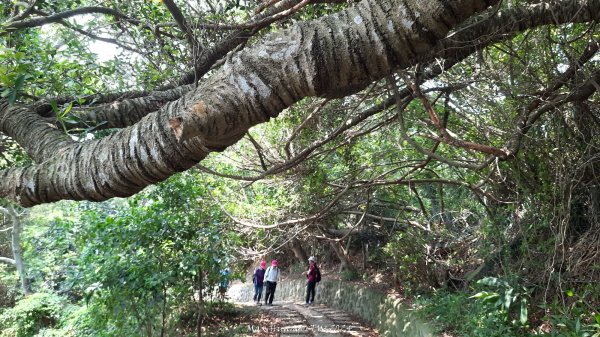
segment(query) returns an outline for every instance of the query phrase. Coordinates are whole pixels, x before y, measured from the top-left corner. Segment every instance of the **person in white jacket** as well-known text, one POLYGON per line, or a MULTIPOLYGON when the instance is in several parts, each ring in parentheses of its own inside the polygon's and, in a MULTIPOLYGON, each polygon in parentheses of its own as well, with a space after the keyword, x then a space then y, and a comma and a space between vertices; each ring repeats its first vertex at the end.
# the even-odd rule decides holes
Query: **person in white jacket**
POLYGON ((277 260, 272 260, 271 266, 266 269, 264 277, 264 283, 266 286, 265 301, 265 305, 272 305, 277 284, 280 279, 280 270, 277 266, 278 264, 277 260))

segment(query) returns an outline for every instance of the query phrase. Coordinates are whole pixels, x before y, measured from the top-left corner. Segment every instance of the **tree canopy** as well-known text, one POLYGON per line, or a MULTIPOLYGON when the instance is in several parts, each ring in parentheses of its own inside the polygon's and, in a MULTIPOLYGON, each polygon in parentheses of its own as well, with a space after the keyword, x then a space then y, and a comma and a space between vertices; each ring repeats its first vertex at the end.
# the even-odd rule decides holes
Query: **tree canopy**
MULTIPOLYGON (((344 277, 354 278, 371 267, 386 274, 407 293, 460 285, 494 274, 507 280, 484 278, 478 295, 487 311, 498 297, 512 299, 493 308, 505 323, 526 331, 528 300, 547 303, 548 288, 554 289, 563 303, 588 303, 572 294, 599 293, 587 287, 600 277, 600 175, 600 107, 598 103, 600 86, 600 0, 505 1, 487 0, 361 0, 102 1, 32 1, 0 3, 0 214, 0 267, 19 265, 22 288, 53 289, 76 300, 95 298, 93 309, 102 314, 101 330, 110 325, 127 336, 127 328, 146 326, 149 337, 158 329, 180 329, 156 318, 180 315, 179 306, 218 281, 220 264, 237 257, 249 260, 286 251, 302 262, 310 254, 322 253, 341 263, 344 277), (60 217, 45 204, 28 218, 17 216, 12 206, 28 207, 64 200, 101 201, 105 203, 56 204, 60 217), (148 304, 145 310, 126 305, 126 301, 148 304), (136 313, 124 320, 114 308, 136 313)), ((201 317, 202 305, 193 304, 196 317, 201 317)))
MULTIPOLYGON (((587 66, 596 46, 591 30, 579 32, 591 40, 587 44, 575 35, 569 51, 553 50, 555 64, 539 64, 538 83, 503 83, 499 77, 497 86, 511 87, 510 92, 500 93, 488 103, 510 99, 514 86, 534 90, 517 96, 530 96, 530 102, 517 102, 509 131, 498 135, 456 135, 445 126, 428 95, 420 87, 423 82, 440 83, 445 71, 477 54, 485 60, 484 48, 530 29, 547 25, 593 22, 598 14, 595 1, 558 1, 547 3, 522 3, 491 7, 494 1, 419 2, 363 1, 349 7, 315 4, 305 1, 283 1, 248 12, 252 5, 212 8, 208 3, 181 7, 169 1, 98 7, 66 2, 60 5, 43 3, 5 5, 2 38, 4 42, 3 96, 0 128, 6 153, 14 141, 28 154, 22 165, 2 170, 0 194, 27 206, 63 199, 97 200, 130 195, 147 186, 195 165, 212 151, 221 151, 242 138, 252 126, 269 120, 305 97, 343 98, 395 72, 416 65, 415 72, 405 74, 404 93, 381 95, 377 111, 420 97, 434 133, 428 136, 433 142, 451 145, 463 152, 475 151, 490 157, 460 160, 459 166, 480 167, 515 156, 523 136, 543 113, 566 103, 585 101, 595 90, 596 73, 587 66), (86 47, 95 37, 120 46, 121 58, 99 65, 86 47), (277 29, 268 24, 285 19, 277 29), (302 15, 317 18, 303 22, 302 15), (277 31, 264 36, 266 29, 277 31), (82 23, 76 17, 84 15, 82 23)), ((476 77, 445 89, 456 100, 483 82, 476 77)), ((485 109, 485 104, 467 99, 475 111, 485 109)), ((434 150, 417 147, 434 159, 440 159, 434 150)), ((523 65, 529 72, 537 71, 531 62, 523 65)), ((474 114, 461 106, 459 113, 474 114)), ((491 91, 502 89, 489 83, 491 91)))

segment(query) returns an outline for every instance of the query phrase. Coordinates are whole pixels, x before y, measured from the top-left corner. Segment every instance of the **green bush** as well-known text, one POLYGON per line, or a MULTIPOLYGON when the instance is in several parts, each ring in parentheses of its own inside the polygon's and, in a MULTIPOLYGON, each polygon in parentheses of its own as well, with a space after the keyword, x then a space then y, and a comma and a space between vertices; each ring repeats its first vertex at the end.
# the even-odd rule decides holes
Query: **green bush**
POLYGON ((344 269, 340 274, 341 280, 346 281, 352 281, 359 280, 361 277, 361 275, 357 270, 353 269, 344 269))
POLYGON ((550 329, 550 331, 541 335, 551 337, 600 337, 600 314, 595 306, 597 299, 598 285, 589 285, 577 293, 572 290, 567 290, 566 295, 569 300, 565 303, 556 298, 550 303, 542 306, 547 314, 544 319, 550 329))
POLYGON ((288 270, 290 275, 296 276, 297 275, 301 275, 308 270, 308 265, 305 263, 295 263, 291 265, 290 266, 288 270))
POLYGON ((529 292, 525 287, 512 285, 508 282, 495 277, 485 277, 476 283, 485 289, 470 297, 479 300, 484 307, 490 312, 494 313, 504 320, 504 322, 509 323, 515 326, 520 326, 525 327, 528 320, 528 314, 529 292))
POLYGON ((428 242, 428 238, 418 231, 408 230, 409 231, 396 233, 385 246, 383 250, 392 266, 392 274, 394 283, 401 284, 405 294, 413 294, 427 292, 432 288, 431 277, 430 273, 432 269, 427 264, 427 259, 426 252, 423 248, 428 242))
POLYGON ((531 306, 529 292, 522 287, 513 285, 500 279, 488 277, 481 280, 475 287, 478 292, 474 295, 464 292, 451 293, 444 291, 434 292, 431 297, 418 299, 415 303, 416 310, 423 319, 436 322, 440 330, 446 331, 458 336, 481 337, 541 336, 548 337, 600 337, 600 315, 592 303, 592 296, 597 293, 595 289, 580 295, 575 294, 571 291, 567 291, 567 295, 572 301, 567 305, 556 298, 552 303, 539 305, 548 313, 536 326, 531 326, 527 318, 527 307, 531 306))
POLYGON ((461 292, 451 293, 444 291, 436 291, 430 298, 424 299, 419 299, 416 304, 419 314, 425 319, 436 322, 440 329, 451 332, 459 336, 480 337, 500 337, 521 336, 525 335, 523 330, 519 327, 507 321, 504 315, 481 301, 470 297, 470 294, 461 292))
POLYGON ((18 274, 15 272, 13 267, 8 268, 5 264, 0 264, 0 308, 10 307, 14 306, 16 299, 19 295, 19 281, 18 274))
POLYGON ((37 293, 26 297, 17 302, 15 307, 5 310, 0 317, 0 337, 27 337, 34 336, 41 330, 47 328, 51 328, 58 325, 62 317, 66 316, 68 304, 65 299, 54 294, 44 293, 37 293))

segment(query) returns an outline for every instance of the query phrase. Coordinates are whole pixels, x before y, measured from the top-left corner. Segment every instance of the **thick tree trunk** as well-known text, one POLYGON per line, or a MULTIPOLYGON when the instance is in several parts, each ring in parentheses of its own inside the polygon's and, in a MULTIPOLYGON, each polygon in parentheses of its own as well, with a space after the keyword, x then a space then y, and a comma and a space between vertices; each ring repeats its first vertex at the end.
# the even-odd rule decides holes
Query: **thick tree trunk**
POLYGON ((336 255, 340 261, 340 271, 353 271, 354 269, 351 262, 350 261, 345 253, 339 241, 330 241, 330 245, 336 254, 336 255))
MULTIPOLYGON (((237 54, 204 83, 178 100, 167 104, 158 113, 150 114, 133 126, 103 139, 82 143, 74 143, 35 120, 36 113, 0 104, 0 129, 12 137, 19 136, 21 144, 31 143, 35 149, 28 151, 39 164, 0 172, 0 195, 11 198, 26 206, 63 199, 88 200, 103 200, 117 196, 128 196, 177 172, 190 168, 212 151, 220 151, 239 140, 248 128, 278 115, 280 111, 306 96, 340 97, 357 91, 398 69, 414 64, 438 49, 437 43, 452 27, 497 1, 493 0, 420 1, 364 0, 355 7, 315 21, 300 23, 281 33, 270 35, 267 40, 237 54), (27 129, 32 134, 45 136, 44 142, 23 132, 22 118, 32 118, 27 129)), ((563 1, 555 18, 559 19, 581 1, 563 1)), ((586 10, 576 9, 591 18, 598 0, 585 2, 586 10)), ((528 26, 528 22, 519 22, 514 29, 528 26)))
POLYGON ((301 242, 297 239, 294 239, 290 241, 290 247, 296 258, 302 263, 307 263, 308 259, 308 255, 307 254, 302 246, 301 242))

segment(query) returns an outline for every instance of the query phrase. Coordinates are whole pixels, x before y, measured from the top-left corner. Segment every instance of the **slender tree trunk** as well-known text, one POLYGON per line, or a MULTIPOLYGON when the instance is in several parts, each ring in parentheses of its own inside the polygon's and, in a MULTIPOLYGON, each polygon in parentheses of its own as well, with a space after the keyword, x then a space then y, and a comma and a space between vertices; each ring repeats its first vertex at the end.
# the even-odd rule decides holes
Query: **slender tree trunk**
MULTIPOLYGON (((27 278, 26 274, 26 270, 22 255, 23 253, 20 236, 21 236, 22 224, 20 220, 18 215, 12 206, 5 207, 0 207, 0 212, 5 213, 11 219, 12 225, 12 233, 11 237, 12 249, 14 259, 13 261, 18 273, 20 279, 22 291, 26 296, 32 293, 30 282, 27 278)), ((12 259, 3 258, 4 262, 8 262, 12 259)))
POLYGON ((367 269, 368 263, 369 245, 368 243, 364 243, 363 241, 362 248, 362 255, 363 259, 362 263, 363 263, 362 269, 365 270, 367 269))
MULTIPOLYGON (((20 276, 21 284, 23 292, 27 295, 32 293, 31 286, 26 274, 26 270, 23 258, 22 256, 23 252, 20 239, 21 235, 22 225, 20 221, 15 215, 15 221, 13 225, 12 240, 12 245, 16 268, 20 276)), ((12 212, 14 213, 14 209, 12 212)))
POLYGON ((197 337, 201 337, 202 335, 202 322, 204 317, 203 312, 204 301, 203 298, 203 274, 201 270, 199 270, 198 273, 198 301, 197 316, 196 327, 197 337))
MULTIPOLYGON (((167 285, 165 281, 164 280, 162 285, 163 295, 162 311, 161 316, 161 329, 160 336, 163 337, 165 336, 165 333, 167 321, 167 285)), ((160 271, 162 274, 163 270, 163 265, 161 261, 160 271)))

